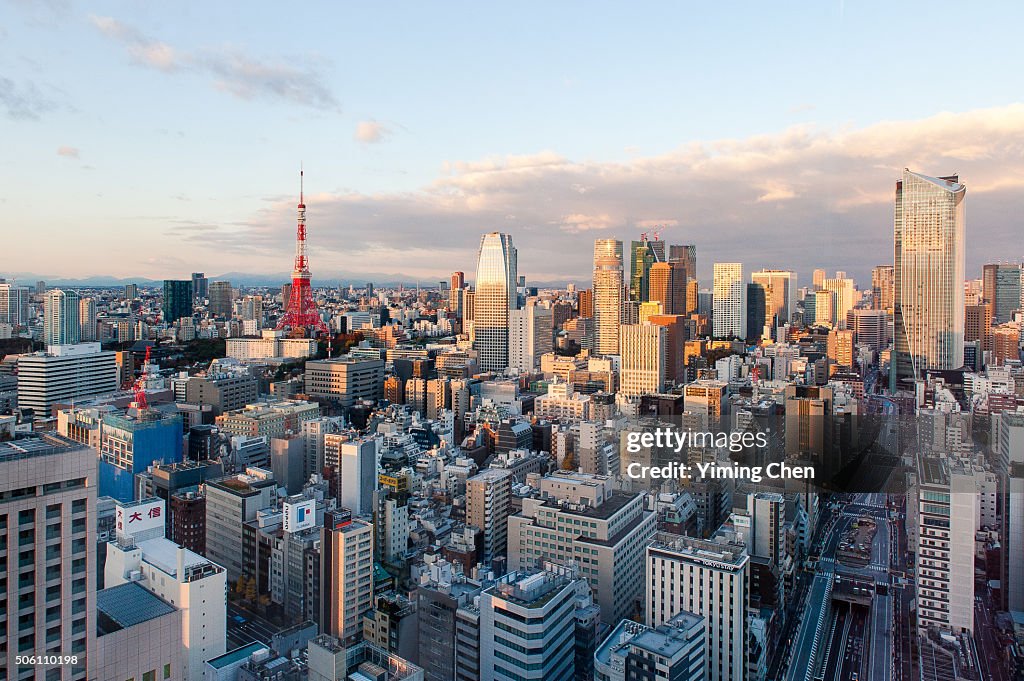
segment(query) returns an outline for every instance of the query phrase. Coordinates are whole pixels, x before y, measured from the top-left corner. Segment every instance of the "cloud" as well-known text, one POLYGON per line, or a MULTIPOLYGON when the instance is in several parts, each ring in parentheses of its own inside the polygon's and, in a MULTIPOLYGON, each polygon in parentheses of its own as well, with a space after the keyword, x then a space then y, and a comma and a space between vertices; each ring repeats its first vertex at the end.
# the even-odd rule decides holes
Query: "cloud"
POLYGON ((57 155, 67 158, 76 159, 80 159, 80 151, 78 148, 70 146, 60 146, 57 150, 57 155))
MULTIPOLYGON (((314 273, 348 276, 383 269, 435 277, 450 269, 473 270, 480 233, 497 229, 511 234, 517 247, 520 272, 535 281, 590 279, 593 238, 634 239, 658 225, 666 242, 696 244, 701 282, 708 285, 714 261, 742 261, 748 269, 767 267, 793 268, 807 278, 814 267, 852 271, 863 287, 872 267, 892 258, 892 207, 895 183, 904 167, 936 176, 957 171, 968 188, 968 272, 977 273, 983 260, 999 257, 1002 246, 1019 241, 1019 207, 1024 199, 1024 104, 1003 107, 937 115, 918 120, 888 121, 857 129, 827 129, 799 126, 760 136, 686 144, 663 154, 620 161, 573 160, 552 152, 444 163, 436 180, 411 192, 373 193, 345 192, 307 196, 310 257, 314 273)), ((288 263, 294 227, 294 200, 276 200, 245 222, 191 237, 193 241, 244 247, 251 257, 288 263)))
POLYGON ((139 65, 168 73, 187 71, 208 77, 216 89, 244 100, 262 99, 283 101, 325 111, 336 111, 340 109, 338 101, 317 72, 307 65, 303 67, 290 63, 267 61, 248 55, 238 48, 201 49, 196 51, 179 50, 164 42, 151 38, 135 28, 111 17, 90 16, 91 23, 104 35, 124 45, 131 59, 139 65))
POLYGON ((391 134, 391 130, 383 124, 375 120, 369 120, 367 121, 360 121, 357 125, 354 135, 354 139, 359 142, 366 144, 374 144, 382 142, 391 134))
POLYGON ((44 114, 57 108, 57 103, 42 93, 35 84, 29 82, 19 85, 9 78, 0 76, 0 109, 4 110, 5 115, 12 120, 37 120, 44 114))

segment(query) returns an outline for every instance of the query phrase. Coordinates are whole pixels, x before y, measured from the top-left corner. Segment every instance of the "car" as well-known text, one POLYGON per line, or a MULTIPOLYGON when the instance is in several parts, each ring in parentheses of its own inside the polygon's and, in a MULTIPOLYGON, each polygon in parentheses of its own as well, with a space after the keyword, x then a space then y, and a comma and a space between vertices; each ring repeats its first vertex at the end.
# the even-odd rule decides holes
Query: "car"
POLYGON ((233 617, 234 621, 239 624, 244 624, 247 620, 243 617, 241 615, 237 615, 233 617))

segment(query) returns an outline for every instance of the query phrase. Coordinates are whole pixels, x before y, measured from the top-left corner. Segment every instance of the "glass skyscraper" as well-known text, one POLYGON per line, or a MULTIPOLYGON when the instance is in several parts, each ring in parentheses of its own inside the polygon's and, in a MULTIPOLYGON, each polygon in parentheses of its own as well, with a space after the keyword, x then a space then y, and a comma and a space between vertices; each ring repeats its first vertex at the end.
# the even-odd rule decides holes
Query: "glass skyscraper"
POLYGON ((163 295, 162 310, 165 323, 171 324, 183 317, 191 316, 193 312, 193 280, 163 280, 163 295))
POLYGON ((517 254, 510 235, 493 232, 482 236, 479 250, 475 286, 473 322, 474 326, 474 346, 478 352, 480 369, 484 371, 502 371, 508 367, 509 311, 517 308, 517 254))
POLYGON ((957 176, 935 178, 905 170, 896 185, 894 224, 894 312, 895 334, 890 387, 894 392, 902 381, 920 379, 928 369, 957 369, 963 366, 965 309, 964 283, 965 261, 965 234, 964 201, 966 189, 957 176))

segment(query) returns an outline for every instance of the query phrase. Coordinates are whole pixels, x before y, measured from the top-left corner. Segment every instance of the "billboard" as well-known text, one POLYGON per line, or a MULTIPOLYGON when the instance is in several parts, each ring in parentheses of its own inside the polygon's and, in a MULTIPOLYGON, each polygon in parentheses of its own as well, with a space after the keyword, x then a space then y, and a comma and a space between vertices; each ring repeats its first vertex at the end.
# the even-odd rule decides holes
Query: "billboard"
POLYGON ((148 531, 159 529, 162 537, 164 533, 165 523, 165 503, 163 499, 152 498, 140 502, 124 503, 116 503, 115 508, 115 527, 117 533, 130 536, 135 536, 148 531))
POLYGON ((316 514, 315 509, 316 501, 311 499, 296 503, 285 502, 283 505, 283 528, 285 532, 295 532, 314 527, 316 523, 316 514))

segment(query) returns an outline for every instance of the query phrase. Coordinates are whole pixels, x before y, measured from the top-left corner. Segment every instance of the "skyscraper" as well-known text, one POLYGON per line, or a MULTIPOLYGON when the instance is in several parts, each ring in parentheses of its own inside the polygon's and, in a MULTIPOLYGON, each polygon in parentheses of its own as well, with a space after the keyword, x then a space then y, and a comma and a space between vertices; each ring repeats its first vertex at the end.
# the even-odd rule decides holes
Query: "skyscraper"
POLYGON ((644 233, 639 241, 633 241, 630 248, 631 260, 630 300, 638 303, 649 301, 649 277, 650 269, 654 263, 666 261, 665 242, 659 240, 649 241, 644 233))
POLYGON ((19 286, 3 281, 0 285, 0 323, 6 323, 16 326, 26 325, 28 318, 28 305, 30 290, 26 287, 19 286))
POLYGON ((193 292, 191 280, 163 280, 163 299, 162 310, 164 323, 170 325, 181 318, 191 316, 193 311, 193 292))
POLYGON ((681 263, 657 262, 651 266, 649 273, 648 301, 661 303, 663 314, 682 315, 686 313, 686 287, 687 283, 685 265, 681 263))
POLYGON ((985 264, 983 268, 983 293, 985 301, 992 305, 992 324, 997 325, 1011 321, 1013 312, 1022 308, 1022 270, 1019 264, 985 264))
POLYGON ((208 280, 203 272, 194 272, 191 276, 193 294, 196 299, 205 299, 208 295, 208 280))
POLYGON ((493 232, 482 236, 478 254, 473 314, 475 341, 474 345, 478 352, 480 369, 484 371, 502 371, 508 367, 509 312, 518 307, 517 284, 517 254, 510 235, 493 232))
POLYGON ((901 381, 919 379, 927 369, 958 369, 964 364, 964 272, 965 238, 964 201, 966 189, 956 176, 936 178, 905 170, 896 185, 894 227, 894 321, 895 335, 890 387, 895 392, 901 381))
POLYGON ((326 512, 321 533, 320 582, 321 600, 320 627, 323 632, 340 639, 349 640, 362 631, 362 615, 373 608, 374 529, 372 524, 353 518, 350 510, 340 509, 326 512))
POLYGON ((92 298, 81 298, 79 302, 79 306, 80 342, 87 342, 97 340, 97 316, 95 300, 92 298))
POLYGON ((530 299, 524 307, 510 312, 509 349, 509 366, 525 372, 531 371, 539 365, 541 355, 552 350, 554 329, 551 308, 539 305, 535 299, 530 299))
POLYGON ((225 317, 229 319, 232 317, 233 297, 233 290, 230 282, 224 281, 214 281, 209 284, 209 312, 215 316, 225 317))
POLYGON ((79 305, 79 296, 76 292, 54 289, 46 293, 44 300, 44 342, 48 345, 54 345, 75 344, 80 342, 79 305))
POLYGON ((0 563, 0 576, 6 588, 0 600, 0 634, 6 643, 0 647, 0 674, 12 678, 94 679, 96 636, 96 451, 55 434, 21 436, 9 442, 0 442, 0 516, 6 557, 0 563), (39 663, 31 666, 15 664, 16 656, 42 654, 79 656, 76 666, 39 663))
POLYGON ((796 272, 770 269, 752 273, 752 282, 759 284, 765 289, 765 321, 773 330, 785 323, 790 322, 796 310, 796 300, 797 278, 796 272))
POLYGON ((743 275, 743 267, 741 263, 714 263, 713 316, 713 335, 718 338, 746 337, 746 303, 747 287, 743 275))
POLYGON ((493 557, 506 553, 508 532, 507 520, 511 511, 510 502, 512 481, 512 473, 507 469, 489 468, 466 480, 466 523, 480 529, 483 534, 483 562, 489 562, 493 557))
POLYGON ((614 239, 599 239, 594 243, 593 302, 595 325, 594 352, 600 355, 614 355, 619 353, 619 327, 621 322, 623 290, 622 242, 614 239))
POLYGON ((893 307, 894 285, 894 265, 879 265, 872 269, 872 305, 873 309, 891 311, 893 307))
POLYGON ((667 329, 663 326, 647 323, 643 324, 625 324, 621 326, 620 352, 622 360, 620 394, 629 397, 637 397, 647 394, 660 393, 663 389, 667 371, 667 329))
POLYGON ((826 270, 818 268, 813 271, 812 279, 814 290, 821 290, 823 287, 824 281, 826 277, 826 270))
POLYGON ((836 328, 846 328, 846 324, 847 314, 852 310, 855 303, 854 296, 855 296, 854 281, 851 279, 843 277, 838 277, 833 279, 826 279, 824 282, 824 290, 829 291, 833 293, 834 311, 834 318, 833 323, 836 328))
POLYGON ((451 274, 450 280, 449 301, 448 306, 449 310, 455 314, 458 319, 463 318, 463 308, 462 303, 463 289, 465 285, 465 274, 461 271, 456 271, 451 274))

